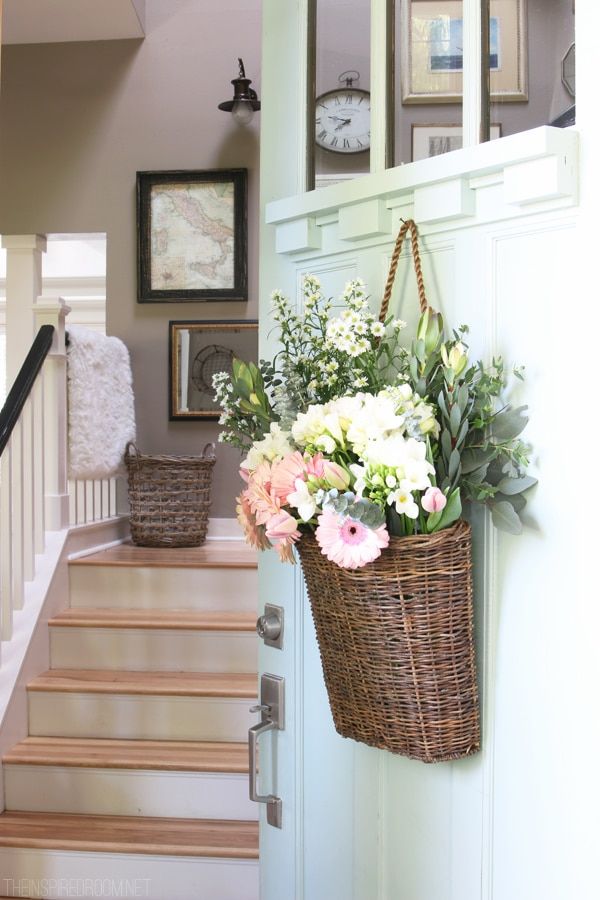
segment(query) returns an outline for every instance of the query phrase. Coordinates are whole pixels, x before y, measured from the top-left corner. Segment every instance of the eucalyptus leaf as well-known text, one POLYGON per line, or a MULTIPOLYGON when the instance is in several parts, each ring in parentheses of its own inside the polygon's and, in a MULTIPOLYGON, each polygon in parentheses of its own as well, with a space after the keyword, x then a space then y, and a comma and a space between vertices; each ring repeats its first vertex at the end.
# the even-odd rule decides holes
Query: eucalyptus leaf
POLYGON ((519 478, 507 477, 501 480, 498 485, 498 490, 504 494, 509 495, 519 494, 535 485, 538 480, 530 476, 524 476, 519 478))
POLYGON ((498 502, 490 501, 492 516, 492 521, 496 528, 509 533, 517 535, 522 533, 522 524, 518 515, 511 504, 507 500, 502 500, 498 502))
POLYGON ((527 504, 526 498, 522 494, 508 495, 498 492, 494 496, 495 501, 506 501, 511 505, 517 514, 518 514, 524 509, 527 504))
POLYGON ((468 449, 464 451, 461 456, 462 474, 468 474, 484 465, 488 463, 493 459, 497 452, 495 448, 487 449, 468 449))
POLYGON ((516 438, 523 430, 528 422, 528 417, 523 414, 527 407, 522 406, 514 409, 509 408, 504 411, 499 413, 493 418, 490 428, 493 442, 500 443, 510 441, 516 438))
MULTIPOLYGON (((479 484, 483 482, 487 473, 488 465, 487 463, 470 472, 469 473, 468 481, 474 484, 479 484)), ((465 474, 464 469, 463 470, 463 474, 465 474)))

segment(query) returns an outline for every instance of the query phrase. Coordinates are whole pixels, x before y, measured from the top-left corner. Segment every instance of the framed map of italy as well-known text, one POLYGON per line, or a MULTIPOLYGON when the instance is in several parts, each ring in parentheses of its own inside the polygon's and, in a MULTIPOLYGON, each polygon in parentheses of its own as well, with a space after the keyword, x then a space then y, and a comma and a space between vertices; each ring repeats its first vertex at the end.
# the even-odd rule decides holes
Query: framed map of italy
POLYGON ((229 169, 225 170, 137 172, 138 274, 138 302, 175 302, 219 300, 247 301, 247 169, 229 169))

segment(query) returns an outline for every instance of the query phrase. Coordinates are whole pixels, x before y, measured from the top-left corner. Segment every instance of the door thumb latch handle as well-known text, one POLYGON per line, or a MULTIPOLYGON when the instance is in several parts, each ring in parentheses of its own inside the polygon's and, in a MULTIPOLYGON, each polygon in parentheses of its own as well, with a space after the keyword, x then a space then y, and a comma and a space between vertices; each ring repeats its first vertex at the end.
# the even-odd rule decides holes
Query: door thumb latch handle
POLYGON ((257 767, 258 761, 258 743, 259 737, 269 731, 279 730, 283 728, 284 720, 284 679, 276 676, 263 674, 261 678, 261 699, 265 700, 267 695, 272 702, 268 703, 263 702, 252 707, 250 712, 261 712, 261 721, 248 729, 249 763, 249 796, 252 801, 266 804, 267 810, 267 822, 275 827, 282 828, 282 800, 273 794, 259 794, 257 767))

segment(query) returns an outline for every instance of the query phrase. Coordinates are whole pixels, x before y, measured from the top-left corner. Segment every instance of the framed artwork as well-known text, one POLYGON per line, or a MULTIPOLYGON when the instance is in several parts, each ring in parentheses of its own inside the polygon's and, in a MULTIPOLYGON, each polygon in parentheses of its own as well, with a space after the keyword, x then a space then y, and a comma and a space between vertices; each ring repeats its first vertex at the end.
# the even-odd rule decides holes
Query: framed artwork
POLYGON ((137 172, 138 288, 138 302, 173 302, 223 300, 246 301, 248 295, 247 280, 247 169, 224 170, 137 172))
POLYGON ((232 361, 234 357, 256 362, 258 358, 258 322, 254 320, 220 321, 169 321, 169 420, 214 420, 219 418, 221 411, 216 403, 212 382, 213 375, 219 372, 232 372, 232 361))
MULTIPOLYGON (((402 0, 401 86, 403 104, 442 103, 459 103, 462 99, 463 58, 463 0, 402 0)), ((524 101, 528 99, 527 76, 526 0, 490 0, 490 88, 492 101, 524 101)))
MULTIPOLYGON (((412 124, 412 161, 414 161, 436 156, 462 148, 462 126, 455 124, 450 125, 434 124, 412 124)), ((490 141, 501 137, 501 126, 493 123, 490 127, 490 141)))

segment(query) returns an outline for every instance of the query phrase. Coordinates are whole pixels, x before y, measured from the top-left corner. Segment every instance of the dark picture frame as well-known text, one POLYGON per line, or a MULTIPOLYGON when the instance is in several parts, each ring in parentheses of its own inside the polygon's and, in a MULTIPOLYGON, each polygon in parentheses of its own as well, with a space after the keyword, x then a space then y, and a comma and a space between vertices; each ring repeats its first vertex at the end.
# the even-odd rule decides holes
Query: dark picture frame
POLYGON ((248 301, 247 246, 247 169, 217 169, 215 170, 137 172, 138 297, 139 303, 219 301, 248 301))
POLYGON ((213 421, 218 419, 221 413, 212 396, 212 375, 217 371, 231 371, 230 364, 234 355, 248 362, 258 362, 258 320, 173 320, 169 322, 169 421, 213 421))

